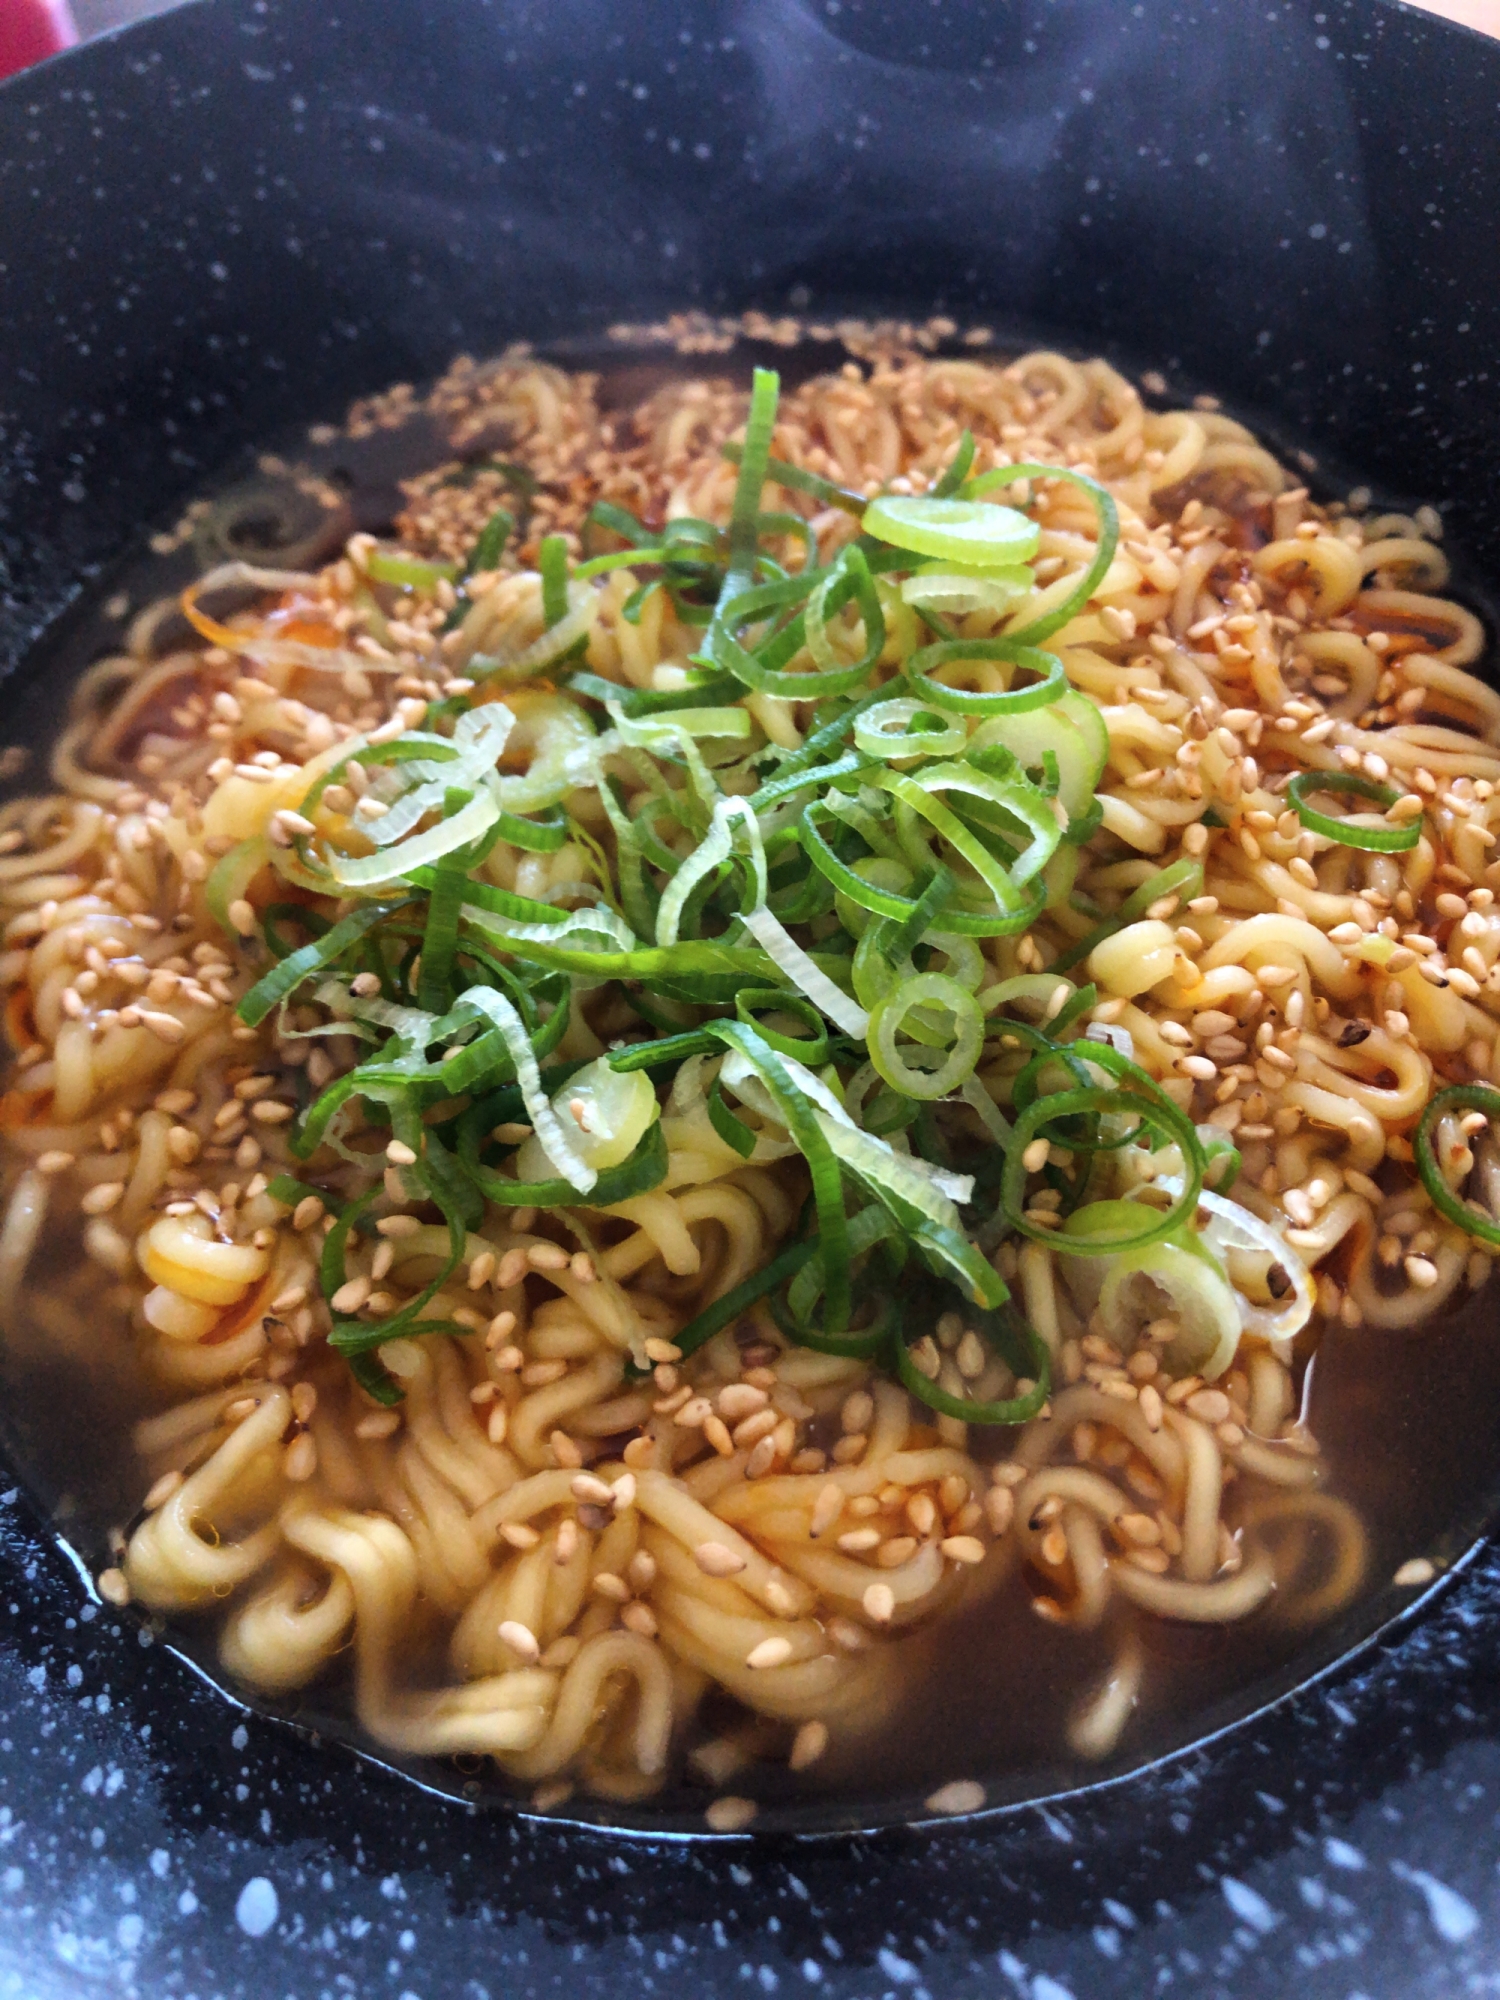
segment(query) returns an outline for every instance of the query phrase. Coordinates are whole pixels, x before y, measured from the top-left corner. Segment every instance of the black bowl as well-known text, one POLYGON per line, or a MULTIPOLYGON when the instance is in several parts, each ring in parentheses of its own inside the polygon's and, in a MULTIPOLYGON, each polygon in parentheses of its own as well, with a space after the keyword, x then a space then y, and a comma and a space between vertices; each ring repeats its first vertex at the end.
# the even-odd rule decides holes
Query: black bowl
MULTIPOLYGON (((67 644, 70 610, 183 498, 286 425, 336 415, 349 397, 520 337, 568 345, 678 310, 932 310, 1162 370, 1178 392, 1209 388, 1274 435, 1397 496, 1438 502, 1472 577, 1500 576, 1500 406, 1488 382, 1500 324, 1500 49, 1396 5, 1057 0, 1050 7, 913 0, 448 1, 439 6, 204 0, 12 82, 0 95, 0 663, 67 644)), ((639 1991, 1011 1994, 1054 2000, 1165 1990, 1338 1999, 1490 1991, 1500 1917, 1493 1793, 1500 1784, 1500 1561, 1476 1551, 1423 1607, 1376 1598, 1311 1657, 1323 1675, 1292 1695, 1290 1673, 1257 1686, 1258 1712, 1142 1772, 946 1830, 725 1841, 639 1838, 472 1810, 232 1706, 148 1632, 111 1611, 17 1487, 0 1495, 0 1994, 479 1995, 639 1991)), ((41 676, 11 684, 11 729, 46 696, 41 676)), ((1445 1525, 1454 1549, 1477 1527, 1480 1492, 1445 1525)))

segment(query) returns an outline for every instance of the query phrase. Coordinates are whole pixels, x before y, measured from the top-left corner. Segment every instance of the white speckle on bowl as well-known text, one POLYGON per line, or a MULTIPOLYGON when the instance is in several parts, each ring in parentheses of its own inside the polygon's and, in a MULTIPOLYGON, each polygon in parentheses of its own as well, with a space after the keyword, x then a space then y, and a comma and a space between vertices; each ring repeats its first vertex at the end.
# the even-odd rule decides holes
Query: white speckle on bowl
POLYGON ((1455 1891, 1425 1871, 1410 1868, 1406 1864, 1396 1861, 1391 1863, 1392 1873, 1420 1891, 1426 1900, 1429 1918, 1443 1941, 1453 1944, 1463 1943, 1478 1929, 1480 1918, 1472 1905, 1455 1891))
POLYGON ((1236 1878, 1226 1876, 1221 1879, 1221 1890, 1233 1913, 1260 1934, 1268 1933, 1280 1920, 1279 1915, 1258 1892, 1236 1878))
POLYGON ((267 1878, 258 1876, 250 1879, 241 1890, 235 1909, 236 1920, 242 1930, 253 1939, 265 1936, 276 1922, 279 1912, 279 1900, 274 1886, 267 1878))

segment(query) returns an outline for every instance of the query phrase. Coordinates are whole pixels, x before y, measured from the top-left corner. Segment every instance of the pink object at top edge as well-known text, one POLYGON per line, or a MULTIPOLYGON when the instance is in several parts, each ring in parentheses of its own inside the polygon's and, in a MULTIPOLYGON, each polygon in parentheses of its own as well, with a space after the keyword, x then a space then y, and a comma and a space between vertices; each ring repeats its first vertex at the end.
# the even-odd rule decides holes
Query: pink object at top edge
POLYGON ((76 43, 78 36, 66 0, 0 0, 0 78, 11 75, 76 43))

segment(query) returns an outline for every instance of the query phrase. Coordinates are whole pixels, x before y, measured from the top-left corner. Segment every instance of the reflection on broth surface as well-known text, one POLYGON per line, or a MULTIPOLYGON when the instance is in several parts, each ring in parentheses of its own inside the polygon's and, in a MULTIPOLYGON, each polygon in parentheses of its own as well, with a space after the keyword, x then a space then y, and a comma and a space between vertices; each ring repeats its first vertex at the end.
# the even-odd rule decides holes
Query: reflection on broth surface
POLYGON ((0 1266, 14 1455, 122 1602, 134 1599, 244 1691, 388 1753, 433 1783, 749 1824, 760 1808, 966 1810, 1157 1752, 1346 1641, 1404 1563, 1450 1559, 1485 1502, 1498 1377, 1482 1285, 1493 1246, 1496 697, 1473 675, 1483 628, 1449 597, 1439 520, 1316 501, 1215 405, 1158 411, 1102 361, 946 357, 910 328, 868 339, 833 373, 792 352, 787 380, 644 364, 570 373, 523 352, 374 400, 190 512, 128 583, 124 646, 90 657, 42 779, 0 809, 8 1039, 0 1266))

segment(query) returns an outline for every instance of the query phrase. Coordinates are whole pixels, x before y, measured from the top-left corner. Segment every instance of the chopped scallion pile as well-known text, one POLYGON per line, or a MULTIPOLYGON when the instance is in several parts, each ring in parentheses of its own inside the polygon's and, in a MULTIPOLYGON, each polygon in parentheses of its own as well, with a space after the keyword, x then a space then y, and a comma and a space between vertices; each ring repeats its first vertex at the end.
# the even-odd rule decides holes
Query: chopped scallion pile
MULTIPOLYGON (((939 1416, 1015 1425, 1048 1396, 1048 1348, 1015 1314, 988 1253, 1010 1231, 1086 1257, 1140 1253, 1171 1238, 1198 1203, 1212 1156, 1192 1122, 1126 1053, 1081 1035, 1093 990, 1072 991, 1044 1028, 1000 1011, 977 941, 1019 933, 1073 880, 1070 857, 1094 829, 1107 738, 1096 705, 1074 691, 1045 640, 1083 610, 1113 561, 1119 522, 1108 492, 1079 471, 1028 463, 972 477, 969 436, 929 495, 856 496, 772 457, 778 378, 757 371, 728 526, 679 517, 655 532, 612 503, 593 509, 583 562, 557 534, 540 543, 542 634, 519 653, 471 658, 463 695, 432 705, 420 725, 347 743, 301 799, 290 846, 247 843, 219 864, 212 893, 225 914, 268 863, 291 887, 260 914, 266 969, 238 1009, 247 1025, 307 1004, 367 1045, 356 1066, 307 1097, 292 1144, 311 1172, 330 1154, 370 1169, 374 1184, 334 1211, 321 1262, 325 1294, 346 1293, 345 1251, 391 1178, 447 1225, 447 1251, 421 1291, 384 1317, 336 1313, 332 1341, 381 1400, 402 1393, 377 1360, 386 1341, 451 1326, 425 1317, 486 1205, 603 1209, 661 1186, 670 1163, 657 1091, 701 1112, 713 1140, 747 1163, 800 1152, 811 1184, 801 1227, 764 1268, 733 1286, 675 1337, 688 1354, 763 1299, 788 1339, 831 1353, 876 1358, 939 1416), (638 577, 622 616, 637 623, 655 591, 703 638, 690 661, 631 687, 586 662, 603 579, 625 565, 638 577), (1039 591, 1031 568, 1042 534, 1032 514, 986 497, 1019 481, 1071 483, 1094 505, 1098 539, 1077 576, 1039 591), (928 1364, 930 1298, 959 1304, 1018 1387, 1007 1397, 963 1397, 928 1364), (616 985, 640 1028, 591 1062, 558 1059, 581 992, 616 985), (1139 1147, 1170 1150, 1178 1192, 1162 1207, 1102 1199, 1106 1164, 1139 1147), (579 856, 579 894, 563 899, 503 887, 487 864, 500 841, 528 856, 579 856), (766 504, 771 485, 859 520, 825 563, 806 520, 766 504), (1062 1161, 1042 1220, 1025 1193, 1037 1142, 1062 1161), (1018 1050, 1002 1112, 980 1075, 1004 1050, 1018 1050), (942 1102, 974 1111, 967 1143, 934 1118, 942 1102), (956 637, 944 618, 989 613, 990 636, 956 637), (384 1154, 355 1147, 372 1126, 391 1135, 384 1154)), ((451 591, 450 630, 469 617, 468 579, 493 571, 514 523, 498 512, 462 567, 375 550, 366 571, 381 586, 451 591)), ((1074 959, 1180 879, 1167 869, 1078 945, 1074 959)), ((310 1187, 285 1178, 271 1192, 295 1204, 310 1187)))

